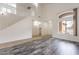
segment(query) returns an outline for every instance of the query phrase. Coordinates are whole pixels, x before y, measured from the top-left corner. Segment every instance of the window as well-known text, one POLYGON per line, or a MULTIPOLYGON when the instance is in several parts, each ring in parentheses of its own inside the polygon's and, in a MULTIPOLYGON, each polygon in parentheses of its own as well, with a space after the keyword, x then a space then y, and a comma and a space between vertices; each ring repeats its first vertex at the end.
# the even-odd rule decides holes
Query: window
POLYGON ((66 34, 75 35, 76 37, 77 33, 77 9, 73 9, 73 11, 71 12, 65 13, 59 16, 59 21, 60 19, 59 24, 59 32, 66 34))
POLYGON ((63 33, 72 34, 73 34, 73 15, 70 15, 70 16, 62 18, 61 25, 59 25, 63 28, 59 30, 63 33))
POLYGON ((0 14, 3 15, 7 15, 9 13, 16 14, 16 4, 12 3, 1 3, 0 6, 0 14))
POLYGON ((16 8, 16 4, 12 3, 8 3, 10 4, 6 4, 12 7, 16 8))

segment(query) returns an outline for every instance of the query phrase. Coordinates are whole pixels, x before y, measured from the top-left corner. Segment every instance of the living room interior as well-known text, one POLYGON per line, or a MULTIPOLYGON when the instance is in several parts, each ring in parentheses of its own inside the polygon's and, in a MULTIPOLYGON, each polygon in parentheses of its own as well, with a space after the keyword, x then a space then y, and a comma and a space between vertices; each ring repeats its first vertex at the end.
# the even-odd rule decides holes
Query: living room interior
POLYGON ((0 3, 0 55, 79 55, 79 24, 79 20, 77 19, 79 19, 78 15, 79 17, 79 3, 0 3))

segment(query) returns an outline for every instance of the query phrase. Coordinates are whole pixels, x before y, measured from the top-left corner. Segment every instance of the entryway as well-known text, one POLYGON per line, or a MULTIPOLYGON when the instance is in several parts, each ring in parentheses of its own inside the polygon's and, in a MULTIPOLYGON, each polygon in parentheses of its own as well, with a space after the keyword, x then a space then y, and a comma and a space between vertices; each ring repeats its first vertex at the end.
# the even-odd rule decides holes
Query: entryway
POLYGON ((52 36, 52 25, 51 21, 43 21, 33 20, 32 29, 32 37, 37 37, 48 36, 52 36))

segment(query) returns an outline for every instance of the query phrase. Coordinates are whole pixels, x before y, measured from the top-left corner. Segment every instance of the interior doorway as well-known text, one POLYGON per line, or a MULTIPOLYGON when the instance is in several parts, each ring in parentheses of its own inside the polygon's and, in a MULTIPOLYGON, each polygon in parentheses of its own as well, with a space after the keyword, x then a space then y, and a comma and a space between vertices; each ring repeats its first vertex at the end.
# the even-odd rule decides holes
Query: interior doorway
POLYGON ((32 37, 47 36, 52 36, 52 23, 48 21, 41 21, 33 20, 32 29, 32 37))

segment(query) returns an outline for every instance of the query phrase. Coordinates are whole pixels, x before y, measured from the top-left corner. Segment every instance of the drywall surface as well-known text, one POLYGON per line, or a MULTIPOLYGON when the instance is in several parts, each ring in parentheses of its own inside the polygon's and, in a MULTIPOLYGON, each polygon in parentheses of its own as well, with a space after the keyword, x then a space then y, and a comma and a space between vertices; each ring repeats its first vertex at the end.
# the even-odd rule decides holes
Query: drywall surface
POLYGON ((78 11, 77 15, 78 13, 77 17, 78 15, 77 22, 77 36, 75 36, 67 34, 63 34, 58 32, 58 25, 59 20, 58 17, 54 25, 56 25, 57 27, 54 28, 54 33, 53 37, 59 38, 67 40, 75 41, 79 42, 79 9, 78 7, 78 11))
POLYGON ((46 11, 43 11, 43 15, 44 19, 51 20, 52 20, 52 37, 54 37, 67 40, 75 41, 79 42, 79 10, 78 6, 79 8, 79 4, 45 4, 44 6, 44 10, 46 11), (78 35, 76 36, 69 35, 67 34, 63 34, 58 32, 58 23, 60 20, 58 18, 58 14, 59 14, 66 11, 71 10, 74 8, 78 8, 78 13, 77 12, 78 16, 77 20, 78 24, 77 22, 78 27, 77 30, 78 34, 77 32, 78 35))
POLYGON ((11 26, 5 29, 0 31, 0 43, 10 42, 13 41, 25 39, 32 38, 32 17, 30 17, 26 18, 28 17, 25 18, 22 20, 11 26))

